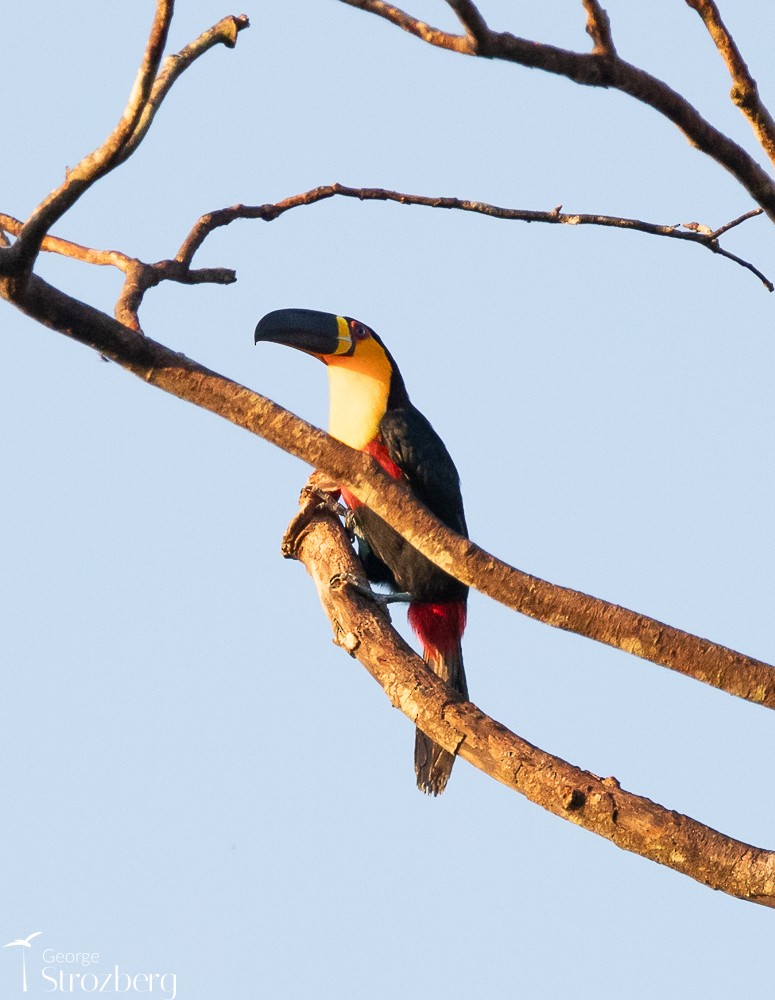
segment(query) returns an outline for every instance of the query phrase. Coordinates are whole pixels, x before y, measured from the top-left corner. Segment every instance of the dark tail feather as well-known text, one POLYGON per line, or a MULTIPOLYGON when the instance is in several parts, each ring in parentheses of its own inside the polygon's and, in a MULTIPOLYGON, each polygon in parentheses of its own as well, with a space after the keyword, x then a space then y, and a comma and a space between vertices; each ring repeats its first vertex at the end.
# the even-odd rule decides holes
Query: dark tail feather
MULTIPOLYGON (((415 770, 418 788, 427 794, 438 795, 444 791, 456 757, 434 742, 417 728, 415 744, 415 770)), ((430 646, 425 649, 424 660, 434 672, 467 699, 468 695, 461 648, 458 640, 453 649, 444 654, 430 646)))

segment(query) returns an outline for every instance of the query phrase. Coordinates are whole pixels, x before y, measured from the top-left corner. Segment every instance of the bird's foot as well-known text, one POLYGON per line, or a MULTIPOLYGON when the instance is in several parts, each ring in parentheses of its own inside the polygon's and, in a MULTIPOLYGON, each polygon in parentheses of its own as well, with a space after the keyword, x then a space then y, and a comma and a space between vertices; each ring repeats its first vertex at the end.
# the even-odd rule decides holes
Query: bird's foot
POLYGON ((413 597, 409 592, 394 592, 396 593, 380 594, 375 594, 375 598, 386 605, 392 603, 412 603, 413 597))
POLYGON ((310 495, 314 497, 318 503, 318 508, 326 511, 344 520, 346 526, 349 530, 351 526, 349 522, 352 518, 352 511, 339 501, 336 496, 327 491, 322 489, 314 488, 309 491, 310 495))
POLYGON ((301 496, 317 503, 317 509, 325 511, 342 520, 344 526, 348 533, 351 544, 355 539, 355 523, 353 511, 340 501, 340 492, 338 487, 334 487, 331 481, 326 476, 316 481, 316 477, 322 477, 322 473, 316 472, 309 480, 301 496))
POLYGON ((374 590, 367 584, 362 583, 358 578, 351 574, 341 573, 331 578, 329 585, 334 588, 346 586, 350 586, 362 596, 382 607, 385 611, 391 603, 409 603, 412 599, 412 595, 408 593, 382 593, 374 590))
POLYGON ((310 522, 317 512, 324 511, 344 520, 352 544, 353 538, 352 531, 345 518, 349 511, 338 502, 339 490, 324 474, 317 471, 311 475, 300 496, 300 508, 285 533, 281 547, 282 554, 287 558, 296 558, 299 544, 310 522))
POLYGON ((337 573, 329 579, 329 586, 333 589, 340 589, 347 586, 351 588, 361 595, 369 600, 379 603, 377 600, 378 595, 369 587, 368 583, 364 583, 361 579, 350 573, 337 573))

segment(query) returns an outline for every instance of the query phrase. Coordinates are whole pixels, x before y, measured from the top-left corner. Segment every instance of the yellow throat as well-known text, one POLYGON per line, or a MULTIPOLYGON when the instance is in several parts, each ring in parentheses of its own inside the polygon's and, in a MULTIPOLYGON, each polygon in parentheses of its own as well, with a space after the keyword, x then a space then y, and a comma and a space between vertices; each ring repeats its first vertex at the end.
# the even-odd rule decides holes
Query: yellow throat
POLYGON ((392 367, 382 346, 370 336, 363 340, 356 341, 353 355, 333 355, 326 358, 329 378, 330 400, 329 434, 356 449, 363 449, 376 436, 380 422, 386 410, 390 388, 392 367))

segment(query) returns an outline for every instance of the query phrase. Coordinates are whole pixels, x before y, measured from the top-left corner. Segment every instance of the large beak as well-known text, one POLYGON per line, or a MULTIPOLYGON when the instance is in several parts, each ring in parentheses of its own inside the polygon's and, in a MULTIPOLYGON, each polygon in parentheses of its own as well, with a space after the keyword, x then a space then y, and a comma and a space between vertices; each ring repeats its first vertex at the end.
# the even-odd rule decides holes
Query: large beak
POLYGON ((294 348, 319 357, 348 353, 353 346, 348 324, 345 319, 334 314, 302 309, 285 309, 270 312, 259 321, 255 331, 255 341, 273 342, 294 348))

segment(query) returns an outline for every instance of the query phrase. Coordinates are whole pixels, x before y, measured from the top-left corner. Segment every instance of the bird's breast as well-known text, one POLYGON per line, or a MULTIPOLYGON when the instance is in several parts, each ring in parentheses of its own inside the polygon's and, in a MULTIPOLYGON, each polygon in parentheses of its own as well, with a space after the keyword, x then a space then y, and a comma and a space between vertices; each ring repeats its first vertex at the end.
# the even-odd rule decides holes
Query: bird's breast
MULTIPOLYGON (((362 450, 374 457, 381 467, 394 479, 400 479, 404 477, 401 469, 391 458, 383 441, 378 435, 368 443, 362 450)), ((351 510, 355 510, 363 506, 360 500, 343 487, 341 493, 342 499, 351 510)))
POLYGON ((391 376, 389 366, 374 364, 366 365, 358 358, 334 358, 328 360, 329 389, 330 393, 329 434, 352 447, 363 451, 377 435, 379 426, 387 408, 391 376))

